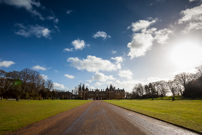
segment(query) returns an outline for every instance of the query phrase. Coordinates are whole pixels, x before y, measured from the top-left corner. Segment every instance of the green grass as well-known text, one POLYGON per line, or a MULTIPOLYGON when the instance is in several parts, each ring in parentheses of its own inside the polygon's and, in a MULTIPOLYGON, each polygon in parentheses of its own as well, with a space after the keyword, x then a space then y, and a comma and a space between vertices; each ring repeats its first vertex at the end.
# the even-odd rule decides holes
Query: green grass
POLYGON ((57 114, 71 109, 86 103, 90 101, 84 100, 21 100, 18 102, 14 101, 0 100, 0 135, 10 131, 15 131, 15 130, 23 127, 30 124, 41 120, 57 114))
POLYGON ((176 100, 174 101, 168 100, 122 100, 106 100, 104 101, 124 108, 150 116, 169 122, 175 124, 197 131, 202 133, 202 100, 176 100))

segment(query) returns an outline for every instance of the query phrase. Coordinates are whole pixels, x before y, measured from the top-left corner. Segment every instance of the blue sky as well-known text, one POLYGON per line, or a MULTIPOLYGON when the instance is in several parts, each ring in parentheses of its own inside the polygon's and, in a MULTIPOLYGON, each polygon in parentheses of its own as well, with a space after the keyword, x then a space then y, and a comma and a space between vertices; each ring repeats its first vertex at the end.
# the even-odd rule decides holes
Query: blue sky
POLYGON ((199 0, 123 0, 67 0, 59 0, 61 2, 41 0, 0 0, 0 68, 6 71, 21 70, 25 68, 29 68, 38 71, 43 75, 45 79, 51 79, 54 83, 55 89, 71 90, 80 83, 84 83, 90 88, 105 88, 111 84, 130 92, 136 83, 146 83, 161 80, 166 80, 173 79, 174 75, 181 72, 195 72, 195 66, 202 65, 202 41, 201 37, 202 31, 202 2, 199 0))

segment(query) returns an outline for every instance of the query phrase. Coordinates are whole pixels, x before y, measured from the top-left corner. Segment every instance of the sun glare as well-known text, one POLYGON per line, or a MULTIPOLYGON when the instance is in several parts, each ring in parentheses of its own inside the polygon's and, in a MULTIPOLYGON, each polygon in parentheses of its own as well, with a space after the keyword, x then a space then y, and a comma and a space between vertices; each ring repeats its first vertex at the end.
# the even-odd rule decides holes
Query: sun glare
POLYGON ((186 69, 188 68, 192 68, 201 64, 202 64, 202 47, 198 44, 194 42, 189 42, 186 41, 182 42, 178 44, 176 44, 176 45, 171 52, 171 60, 174 64, 180 68, 186 69))

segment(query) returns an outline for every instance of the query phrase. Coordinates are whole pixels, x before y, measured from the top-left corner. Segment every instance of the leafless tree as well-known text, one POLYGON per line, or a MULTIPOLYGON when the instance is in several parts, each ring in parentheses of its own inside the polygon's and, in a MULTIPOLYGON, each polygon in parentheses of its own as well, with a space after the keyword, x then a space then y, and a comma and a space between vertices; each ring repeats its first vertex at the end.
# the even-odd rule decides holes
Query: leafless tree
POLYGON ((144 89, 142 84, 140 83, 139 83, 135 85, 134 89, 136 93, 139 97, 142 97, 144 93, 144 89))
POLYGON ((151 97, 152 95, 152 99, 153 101, 156 94, 155 84, 153 83, 149 83, 149 87, 148 85, 150 91, 151 97))
POLYGON ((159 96, 164 97, 165 97, 168 92, 168 90, 167 86, 166 81, 162 80, 163 81, 159 81, 155 82, 156 90, 159 96))
POLYGON ((202 65, 197 67, 196 68, 200 74, 201 77, 202 75, 202 65))
POLYGON ((150 92, 149 87, 150 86, 146 85, 144 87, 146 97, 147 99, 150 95, 150 92))
POLYGON ((185 89, 186 84, 195 79, 196 79, 196 75, 190 73, 186 73, 185 72, 175 75, 174 80, 175 83, 177 88, 178 88, 179 91, 181 95, 183 94, 183 90, 185 89), (180 87, 183 86, 183 88, 180 87))
POLYGON ((175 100, 175 97, 177 93, 177 86, 175 82, 173 81, 168 81, 167 84, 173 96, 173 98, 171 99, 175 100))
POLYGON ((46 87, 51 91, 53 87, 53 82, 51 80, 47 80, 46 83, 46 87))

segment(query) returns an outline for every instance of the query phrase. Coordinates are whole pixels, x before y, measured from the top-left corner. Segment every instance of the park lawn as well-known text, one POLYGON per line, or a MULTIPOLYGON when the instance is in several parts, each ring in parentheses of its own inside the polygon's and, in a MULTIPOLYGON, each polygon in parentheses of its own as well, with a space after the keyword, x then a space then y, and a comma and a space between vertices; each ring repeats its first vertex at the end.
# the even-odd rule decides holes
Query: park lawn
POLYGON ((21 100, 17 102, 16 101, 0 100, 0 135, 10 131, 14 131, 25 126, 49 117, 57 114, 71 109, 77 107, 91 101, 85 100, 21 100))
POLYGON ((194 130, 202 133, 202 100, 176 100, 174 101, 168 100, 122 100, 106 100, 104 101, 124 108, 150 116, 169 122, 175 124, 194 130))

